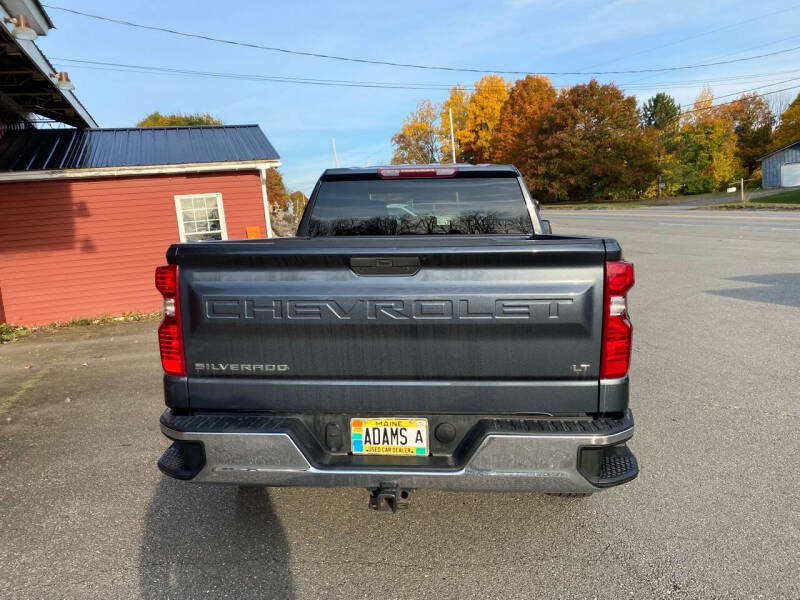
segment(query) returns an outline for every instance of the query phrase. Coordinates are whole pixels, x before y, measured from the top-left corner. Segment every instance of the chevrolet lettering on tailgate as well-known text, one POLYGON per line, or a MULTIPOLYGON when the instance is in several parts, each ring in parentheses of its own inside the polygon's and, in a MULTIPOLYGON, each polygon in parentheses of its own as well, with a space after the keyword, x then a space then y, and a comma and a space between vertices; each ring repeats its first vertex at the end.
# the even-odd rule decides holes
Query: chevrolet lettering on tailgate
POLYGON ((487 298, 483 297, 452 299, 358 299, 345 300, 323 299, 296 299, 253 297, 236 298, 212 296, 204 296, 202 300, 204 317, 209 320, 250 320, 258 322, 280 320, 355 321, 456 320, 543 320, 558 319, 561 311, 575 304, 574 298, 487 298))

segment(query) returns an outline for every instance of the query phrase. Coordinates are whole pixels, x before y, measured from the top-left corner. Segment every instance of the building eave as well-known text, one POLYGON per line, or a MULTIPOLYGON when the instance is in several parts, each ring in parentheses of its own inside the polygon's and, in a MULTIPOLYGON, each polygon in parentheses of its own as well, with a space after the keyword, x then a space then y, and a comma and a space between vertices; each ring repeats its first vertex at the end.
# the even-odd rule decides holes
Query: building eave
POLYGON ((37 34, 42 36, 47 35, 48 29, 54 29, 55 27, 50 18, 38 0, 0 0, 0 5, 5 8, 8 12, 14 13, 14 17, 18 14, 22 14, 26 16, 31 27, 35 30, 37 34))
POLYGON ((775 150, 756 159, 759 162, 777 153, 797 145, 800 144, 800 139, 784 146, 775 150))
POLYGON ((159 175, 223 172, 252 170, 256 171, 282 166, 280 160, 254 160, 250 161, 220 162, 214 163, 197 163, 139 166, 92 168, 8 172, 0 173, 0 183, 7 182, 36 181, 66 179, 73 179, 159 175))
MULTIPOLYGON (((47 94, 59 96, 63 98, 68 106, 67 112, 71 111, 75 115, 66 115, 63 122, 82 127, 98 127, 97 123, 71 90, 61 90, 56 87, 56 82, 49 75, 56 71, 53 66, 33 41, 15 39, 11 34, 14 25, 8 24, 1 25, 8 32, 9 44, 17 47, 39 73, 38 76, 49 82, 47 94)), ((0 4, 0 21, 7 17, 15 16, 7 11, 3 4, 0 4)))

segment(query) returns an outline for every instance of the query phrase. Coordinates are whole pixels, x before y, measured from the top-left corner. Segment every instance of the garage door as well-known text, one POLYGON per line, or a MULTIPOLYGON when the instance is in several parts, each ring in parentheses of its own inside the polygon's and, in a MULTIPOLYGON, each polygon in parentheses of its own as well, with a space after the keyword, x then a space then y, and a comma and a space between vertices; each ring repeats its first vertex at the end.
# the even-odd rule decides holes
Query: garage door
POLYGON ((800 163, 787 163, 782 165, 781 172, 781 187, 789 187, 800 186, 800 163))

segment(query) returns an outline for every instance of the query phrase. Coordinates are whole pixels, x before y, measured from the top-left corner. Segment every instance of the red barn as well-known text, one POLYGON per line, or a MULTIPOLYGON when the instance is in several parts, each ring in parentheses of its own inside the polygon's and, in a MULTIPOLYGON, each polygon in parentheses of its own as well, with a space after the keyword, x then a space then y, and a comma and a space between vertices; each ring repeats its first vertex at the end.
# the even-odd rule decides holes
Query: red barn
POLYGON ((241 126, 179 127, 140 129, 111 129, 9 130, 0 139, 0 322, 31 326, 78 318, 160 310, 161 298, 152 285, 154 268, 163 263, 165 250, 172 242, 271 236, 265 170, 280 165, 279 156, 257 125, 241 126))

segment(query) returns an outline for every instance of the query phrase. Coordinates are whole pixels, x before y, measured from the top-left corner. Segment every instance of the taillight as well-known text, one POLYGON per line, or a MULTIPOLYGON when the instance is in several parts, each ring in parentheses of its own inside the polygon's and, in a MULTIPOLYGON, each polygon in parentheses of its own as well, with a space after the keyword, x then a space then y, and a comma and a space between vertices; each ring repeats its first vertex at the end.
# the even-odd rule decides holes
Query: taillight
POLYGON ((619 378, 625 376, 629 369, 632 345, 632 325, 628 316, 627 305, 627 293, 633 286, 635 281, 633 264, 625 261, 606 261, 605 266, 605 281, 603 335, 601 358, 600 377, 606 379, 619 378))
POLYGON ((392 178, 416 178, 439 177, 454 177, 457 172, 457 167, 401 167, 397 168, 378 168, 378 176, 383 179, 392 178))
POLYGON ((176 265, 165 265, 157 267, 155 274, 155 283, 157 290, 163 295, 163 318, 158 330, 159 346, 162 364, 165 373, 172 375, 186 375, 183 341, 180 314, 178 275, 178 269, 176 265))

